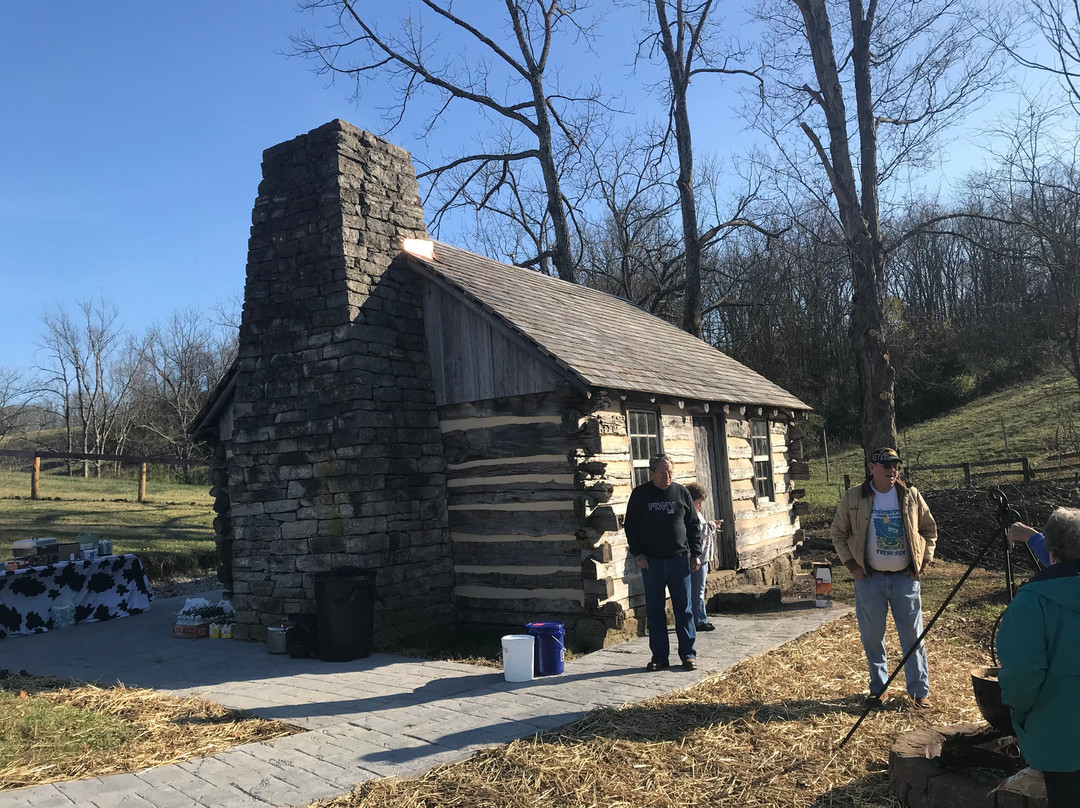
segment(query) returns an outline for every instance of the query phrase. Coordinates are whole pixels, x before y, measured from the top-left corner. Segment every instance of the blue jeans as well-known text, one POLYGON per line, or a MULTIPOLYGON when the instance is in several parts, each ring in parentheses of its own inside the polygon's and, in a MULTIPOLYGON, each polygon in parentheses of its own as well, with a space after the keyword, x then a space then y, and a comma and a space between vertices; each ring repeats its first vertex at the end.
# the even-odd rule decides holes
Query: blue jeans
POLYGON ((706 587, 708 568, 708 563, 703 561, 699 569, 690 573, 691 599, 693 619, 697 626, 708 622, 705 604, 706 587))
POLYGON ((666 590, 670 591, 673 612, 675 619, 679 655, 681 659, 696 658, 696 630, 690 604, 690 579, 689 558, 685 556, 672 558, 656 558, 647 556, 649 567, 641 570, 644 587, 649 643, 653 661, 669 662, 669 642, 666 612, 666 590))
MULTIPOLYGON (((871 694, 879 695, 884 692, 889 673, 886 660, 885 637, 887 615, 890 607, 903 653, 907 653, 923 631, 920 582, 903 573, 885 574, 878 572, 855 582, 856 611, 861 640, 868 662, 871 694)), ((922 643, 908 659, 904 667, 907 691, 912 698, 929 697, 928 669, 925 647, 922 643)))

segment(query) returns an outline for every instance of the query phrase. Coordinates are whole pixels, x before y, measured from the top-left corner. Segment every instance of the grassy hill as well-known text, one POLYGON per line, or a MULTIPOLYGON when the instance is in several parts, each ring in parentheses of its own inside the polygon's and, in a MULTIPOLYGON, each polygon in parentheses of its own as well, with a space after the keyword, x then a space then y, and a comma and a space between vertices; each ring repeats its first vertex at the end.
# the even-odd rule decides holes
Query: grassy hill
MULTIPOLYGON (((1080 451, 1080 397, 1074 380, 1062 372, 1055 372, 984 397, 928 421, 900 429, 898 450, 915 483, 923 488, 958 487, 964 483, 961 471, 919 471, 920 466, 1022 457, 1029 458, 1037 477, 1044 476, 1055 463, 1055 454, 1080 451)), ((853 485, 865 476, 861 446, 838 444, 830 439, 828 480, 824 456, 810 459, 811 479, 804 485, 813 511, 802 522, 812 530, 829 522, 843 488, 844 474, 849 475, 853 485)))

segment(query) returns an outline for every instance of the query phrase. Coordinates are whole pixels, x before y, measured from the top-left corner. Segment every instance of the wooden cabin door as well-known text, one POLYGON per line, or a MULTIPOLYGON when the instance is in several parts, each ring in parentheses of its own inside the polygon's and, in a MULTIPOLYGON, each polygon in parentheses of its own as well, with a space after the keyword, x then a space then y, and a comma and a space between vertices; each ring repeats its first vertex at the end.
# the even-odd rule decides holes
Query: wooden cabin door
POLYGON ((723 528, 717 533, 715 555, 709 561, 712 569, 737 569, 734 514, 732 504, 728 469, 725 424, 722 416, 703 415, 693 417, 693 425, 697 482, 705 487, 709 495, 702 507, 703 516, 707 519, 723 519, 723 528))

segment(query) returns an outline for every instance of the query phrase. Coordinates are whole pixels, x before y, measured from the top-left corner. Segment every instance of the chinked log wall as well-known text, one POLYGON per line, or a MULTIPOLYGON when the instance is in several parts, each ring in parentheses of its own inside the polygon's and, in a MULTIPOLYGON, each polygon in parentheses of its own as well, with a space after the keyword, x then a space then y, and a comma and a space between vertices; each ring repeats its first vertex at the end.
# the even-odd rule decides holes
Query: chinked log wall
MULTIPOLYGON (((740 568, 755 568, 791 551, 794 545, 794 536, 799 527, 797 517, 792 513, 789 474, 790 457, 788 443, 788 421, 769 418, 769 428, 774 496, 771 501, 758 497, 754 483, 754 466, 752 456, 750 413, 731 413, 727 420, 727 437, 733 505, 736 521, 736 546, 740 568)), ((764 412, 761 417, 769 417, 764 412)))
MULTIPOLYGON (((726 418, 729 474, 735 515, 736 545, 741 572, 710 571, 710 588, 749 582, 774 584, 791 578, 790 554, 795 545, 799 525, 791 509, 791 490, 787 475, 789 466, 788 421, 770 418, 770 437, 773 465, 774 500, 757 499, 754 481, 749 415, 733 406, 726 418)), ((592 544, 598 548, 591 563, 599 592, 604 584, 608 595, 605 607, 626 613, 626 618, 645 605, 640 575, 629 554, 622 526, 632 485, 631 460, 625 418, 621 408, 594 413, 601 431, 601 452, 592 459, 604 468, 603 479, 612 489, 606 506, 614 518, 610 532, 592 535, 592 544)), ((663 449, 673 460, 675 479, 684 484, 697 479, 692 413, 672 405, 661 406, 663 449)))
POLYGON ((459 622, 515 627, 530 621, 553 619, 565 621, 569 635, 582 647, 602 647, 607 628, 614 626, 613 617, 597 610, 600 600, 587 571, 590 551, 579 539, 600 505, 611 494, 608 487, 579 466, 581 458, 591 458, 601 448, 598 420, 582 416, 574 396, 553 392, 442 406, 438 409, 447 466, 449 521, 455 561, 455 598, 459 622))
MULTIPOLYGON (((601 647, 612 630, 631 630, 644 601, 640 574, 629 555, 622 526, 633 477, 623 403, 599 395, 586 399, 562 391, 439 407, 447 465, 450 523, 455 562, 455 597, 459 621, 507 626, 540 619, 563 619, 574 642, 583 647, 601 647)), ((770 424, 776 501, 755 501, 748 418, 728 417, 728 441, 736 456, 729 462, 736 507, 736 532, 740 566, 764 567, 791 552, 797 526, 791 513, 787 479, 787 422, 778 419, 770 424)), ((692 415, 672 405, 661 408, 664 451, 674 459, 676 479, 686 483, 696 478, 692 415)), ((717 574, 729 584, 748 581, 774 583, 767 572, 717 574)))

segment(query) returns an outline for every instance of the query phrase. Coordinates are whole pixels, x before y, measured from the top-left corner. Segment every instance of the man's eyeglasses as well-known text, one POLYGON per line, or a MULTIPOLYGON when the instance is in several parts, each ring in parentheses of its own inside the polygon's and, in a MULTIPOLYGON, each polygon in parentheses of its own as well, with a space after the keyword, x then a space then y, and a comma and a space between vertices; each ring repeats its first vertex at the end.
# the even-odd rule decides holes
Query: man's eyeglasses
POLYGON ((899 469, 901 467, 901 463, 898 461, 888 461, 884 462, 879 462, 878 465, 887 468, 899 469))

